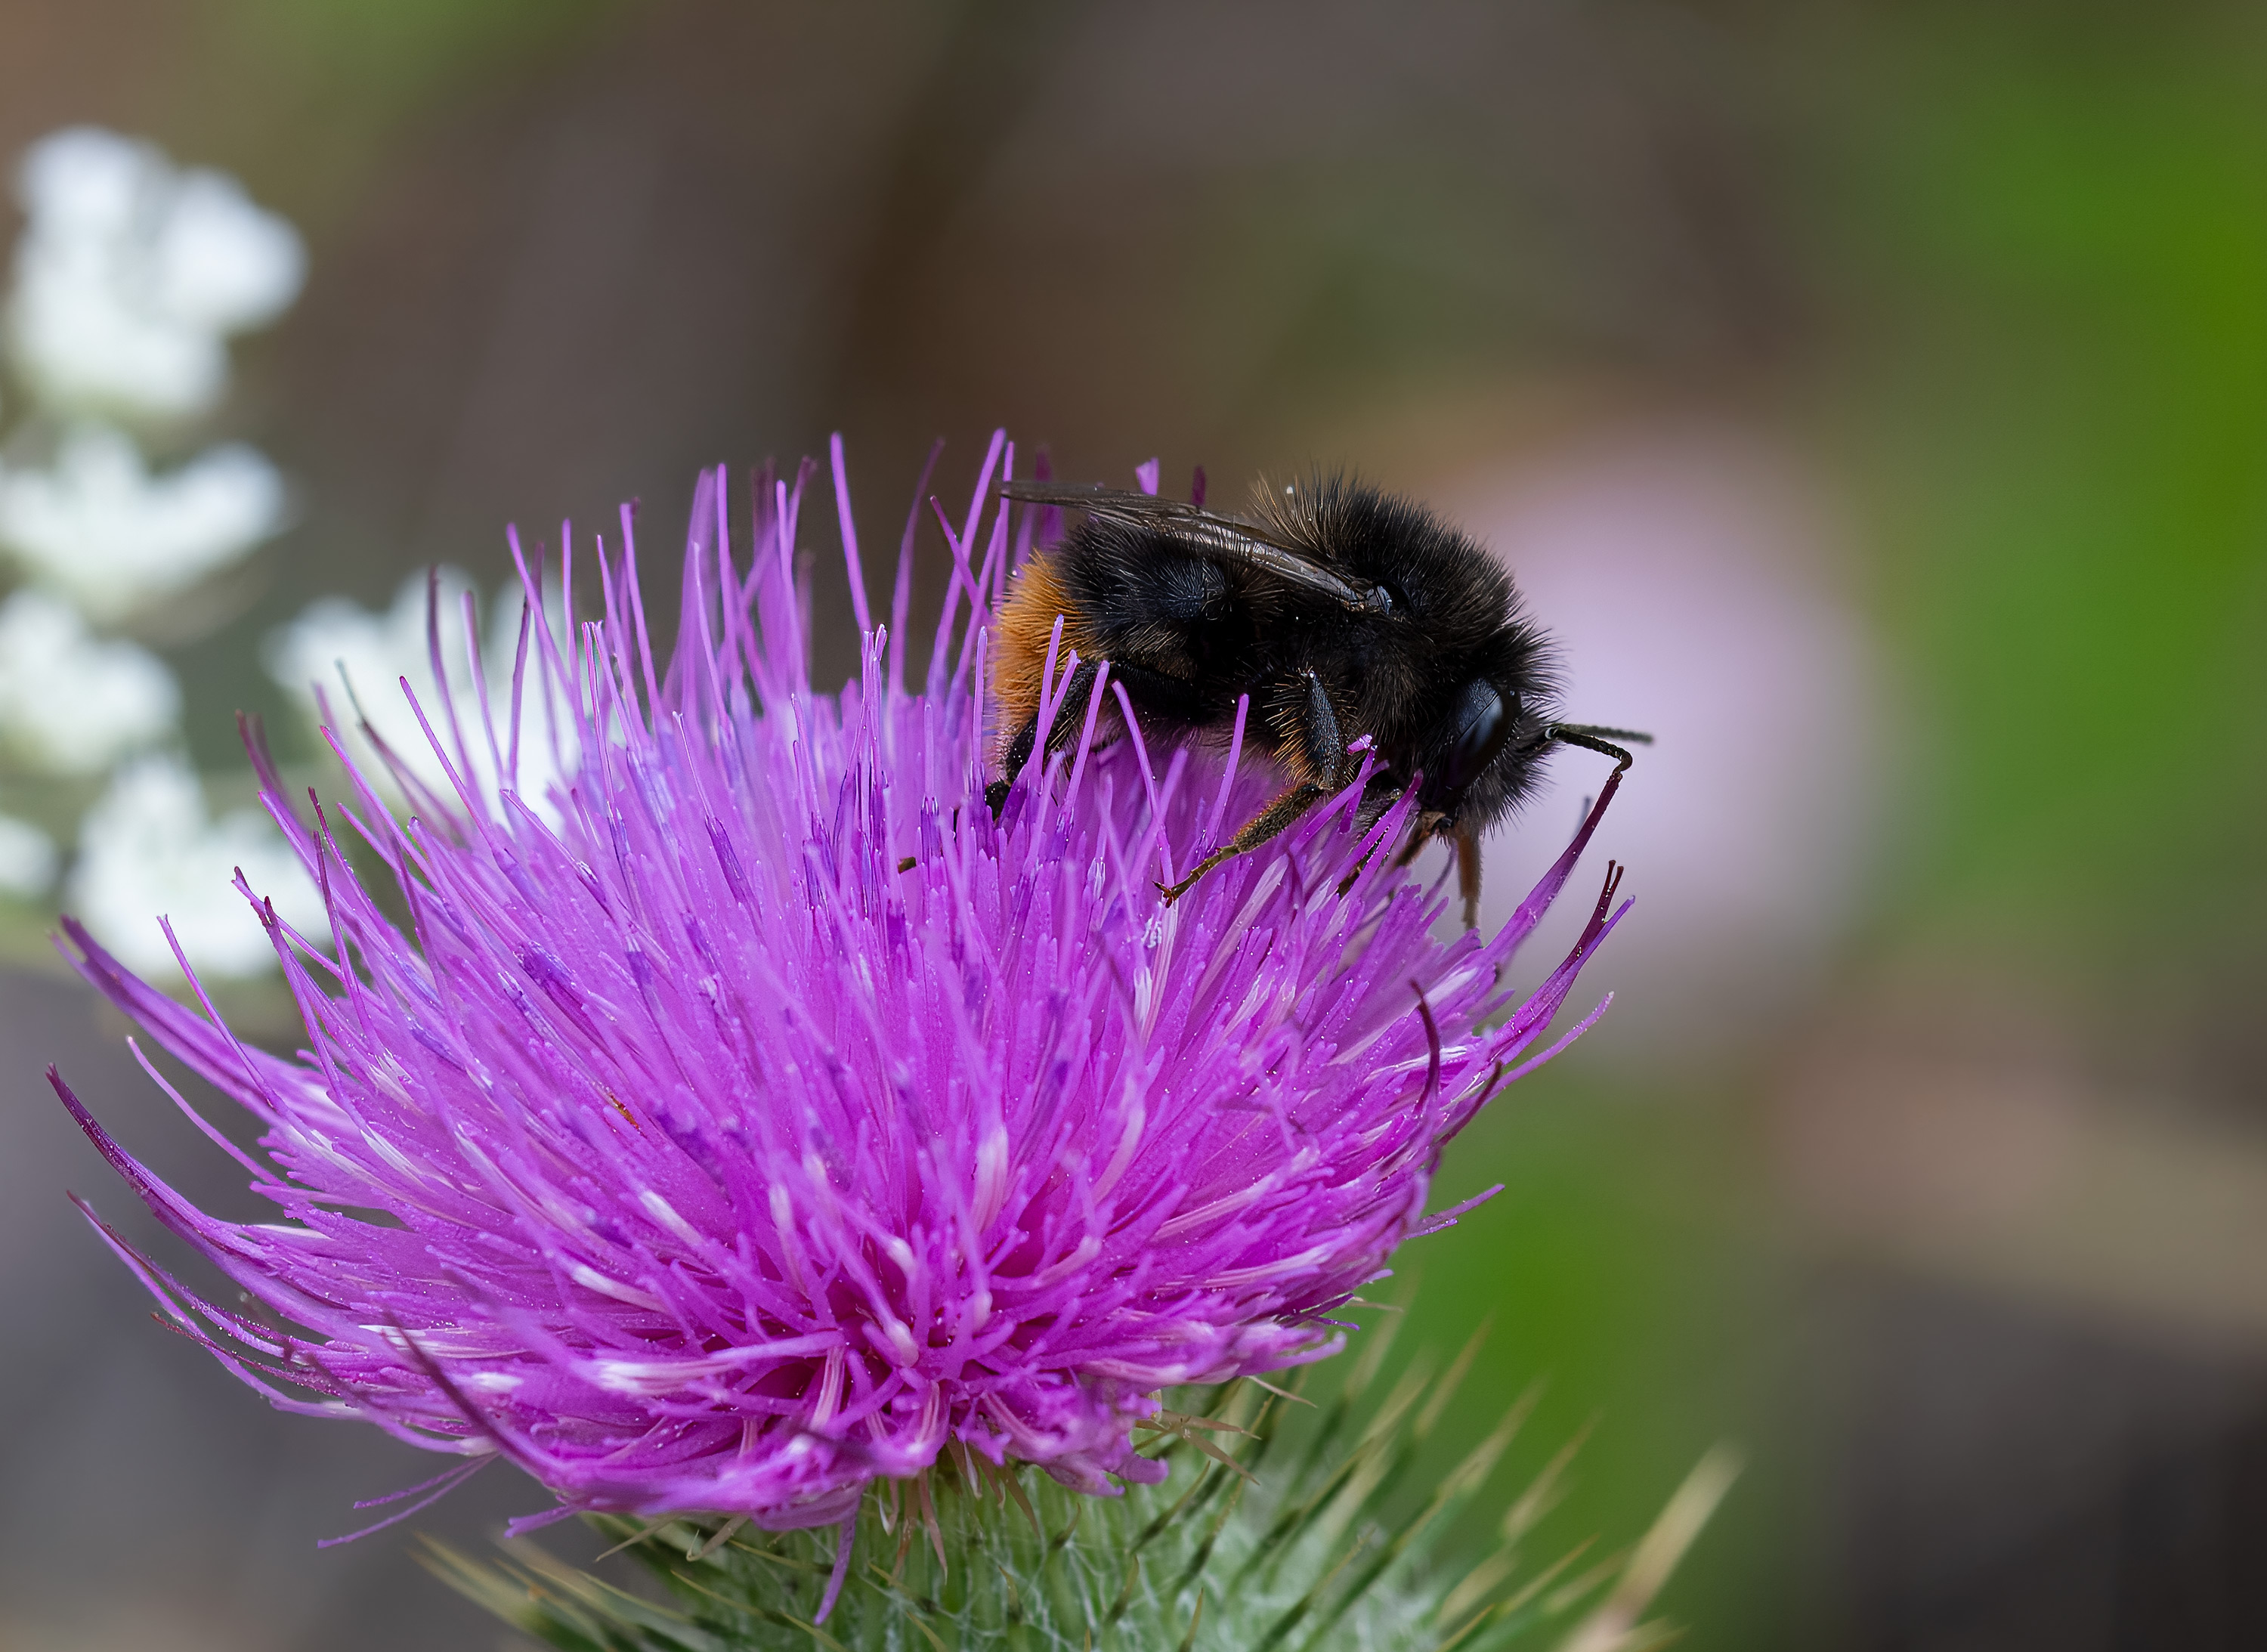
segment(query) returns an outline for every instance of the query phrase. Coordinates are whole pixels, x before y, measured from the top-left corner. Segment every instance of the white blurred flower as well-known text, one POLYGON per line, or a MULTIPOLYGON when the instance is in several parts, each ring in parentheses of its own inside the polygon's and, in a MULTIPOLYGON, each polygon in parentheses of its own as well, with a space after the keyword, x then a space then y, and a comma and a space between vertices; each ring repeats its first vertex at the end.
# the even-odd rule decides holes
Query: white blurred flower
POLYGON ((209 409, 225 388, 228 369, 224 336, 269 322, 296 298, 305 272, 303 244, 289 222, 254 205, 234 179, 207 169, 177 173, 155 146, 84 126, 52 134, 26 154, 18 187, 29 220, 17 249, 16 285, 7 319, 9 341, 19 368, 43 400, 65 407, 106 407, 164 417, 209 409))
POLYGON ((41 592, 24 590, 0 606, 0 736, 24 760, 53 773, 97 775, 126 753, 161 738, 173 726, 181 705, 179 686, 165 663, 134 642, 96 638, 70 607, 41 592))
POLYGON ((211 820, 197 775, 175 754, 152 754, 123 766, 81 825, 78 859, 69 883, 69 907, 130 967, 144 973, 171 973, 178 967, 157 918, 168 918, 191 963, 202 973, 238 980, 260 975, 274 967, 274 952, 261 925, 232 883, 239 869, 255 893, 272 900, 281 919, 315 943, 328 940, 328 921, 314 883, 263 811, 246 808, 211 820))
POLYGON ((36 826, 10 816, 0 815, 0 893, 26 899, 42 894, 53 881, 58 863, 58 851, 52 839, 36 826))
MULTIPOLYGON (((322 598, 268 638, 264 657, 271 678, 298 698, 312 723, 321 721, 314 687, 327 694, 338 732, 358 734, 364 716, 395 758, 424 786, 445 799, 454 799, 446 773, 400 688, 405 677, 429 717, 441 716, 429 642, 427 576, 419 572, 405 580, 389 610, 376 614, 343 598, 322 598)), ((524 603, 519 586, 508 584, 488 607, 488 638, 481 654, 499 752, 491 753, 487 733, 473 719, 465 723, 466 756, 483 796, 493 797, 498 754, 510 767, 510 710, 524 603)), ((514 789, 529 806, 549 819, 548 789, 578 757, 570 718, 546 716, 550 688, 532 641, 522 687, 525 708, 514 789)), ((438 576, 442 658, 459 705, 473 709, 462 599, 475 588, 462 571, 444 568, 438 576)), ((401 801, 382 763, 365 763, 364 774, 401 801)), ((557 628, 560 592, 555 584, 546 594, 557 628)), ((434 732, 450 739, 446 723, 437 723, 434 732)))
POLYGON ((172 314, 219 334, 253 330, 273 321, 296 299, 304 277, 304 253, 298 234, 288 221, 255 205, 234 177, 200 167, 179 174, 152 254, 164 305, 172 314))
POLYGON ((82 611, 99 620, 115 621, 153 600, 186 588, 238 558, 285 525, 283 480, 263 456, 239 444, 213 449, 166 474, 151 475, 131 438, 109 427, 83 423, 67 433, 50 470, 0 467, 0 540, 34 581, 66 594, 82 611))

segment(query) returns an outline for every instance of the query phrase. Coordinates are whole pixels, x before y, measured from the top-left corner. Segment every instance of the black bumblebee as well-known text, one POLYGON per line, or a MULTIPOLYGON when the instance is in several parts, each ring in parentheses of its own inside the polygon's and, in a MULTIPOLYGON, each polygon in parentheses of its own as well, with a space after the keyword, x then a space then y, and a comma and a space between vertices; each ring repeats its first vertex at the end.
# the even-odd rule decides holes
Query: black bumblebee
MULTIPOLYGON (((1264 843, 1359 775, 1362 758, 1346 746, 1366 735, 1376 763, 1362 802, 1370 819, 1413 782, 1420 807, 1404 863, 1434 835, 1454 839, 1468 928, 1478 925, 1480 834, 1533 790, 1540 761, 1552 745, 1581 745, 1631 764, 1618 740, 1648 741, 1647 735, 1556 720, 1549 642, 1524 613, 1508 573, 1477 544, 1417 503, 1337 476, 1258 494, 1251 517, 1233 517, 1147 494, 1025 481, 1005 486, 1007 498, 1084 512, 1079 526, 1023 566, 999 619, 992 684, 1003 709, 999 775, 987 796, 996 815, 1031 753, 1054 620, 1062 616, 1061 657, 1080 659, 1045 742, 1050 754, 1076 743, 1102 664, 1142 718, 1188 735, 1223 732, 1250 695, 1245 738, 1287 772, 1286 789, 1165 895, 1170 902, 1219 863, 1264 843)), ((1097 738, 1120 733, 1110 695, 1097 738)))

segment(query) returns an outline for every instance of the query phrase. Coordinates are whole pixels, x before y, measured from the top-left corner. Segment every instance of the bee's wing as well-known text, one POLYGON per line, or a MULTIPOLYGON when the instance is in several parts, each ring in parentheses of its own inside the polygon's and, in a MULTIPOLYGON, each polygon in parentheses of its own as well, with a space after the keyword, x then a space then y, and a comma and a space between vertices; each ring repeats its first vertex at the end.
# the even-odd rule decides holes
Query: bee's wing
POLYGON ((1002 484, 1001 494, 1009 499, 1084 511, 1096 518, 1126 526, 1167 531, 1204 554, 1258 570, 1288 585, 1358 612, 1374 612, 1383 606, 1374 594, 1356 589, 1316 561, 1308 548, 1288 542, 1263 525, 1206 510, 1197 505, 1139 492, 1097 487, 1019 481, 1002 484))

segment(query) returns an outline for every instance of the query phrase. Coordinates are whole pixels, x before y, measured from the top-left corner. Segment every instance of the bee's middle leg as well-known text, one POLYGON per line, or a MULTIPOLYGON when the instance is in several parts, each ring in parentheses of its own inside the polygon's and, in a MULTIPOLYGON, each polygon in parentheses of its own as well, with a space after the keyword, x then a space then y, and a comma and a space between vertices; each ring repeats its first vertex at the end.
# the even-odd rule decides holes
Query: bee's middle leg
POLYGON ((1288 828, 1318 800, 1328 794, 1326 788, 1301 781, 1286 789, 1240 830, 1235 838, 1201 860, 1187 876, 1173 885, 1158 885, 1169 906, 1207 872, 1229 859, 1259 847, 1288 828))
POLYGON ((1280 753, 1297 778, 1238 832, 1229 843, 1207 855, 1184 879, 1170 886, 1158 886, 1169 905, 1216 865, 1260 846, 1283 832, 1336 787, 1349 783, 1360 771, 1360 761, 1347 755, 1336 712, 1319 678, 1309 670, 1280 685, 1288 726, 1280 753))

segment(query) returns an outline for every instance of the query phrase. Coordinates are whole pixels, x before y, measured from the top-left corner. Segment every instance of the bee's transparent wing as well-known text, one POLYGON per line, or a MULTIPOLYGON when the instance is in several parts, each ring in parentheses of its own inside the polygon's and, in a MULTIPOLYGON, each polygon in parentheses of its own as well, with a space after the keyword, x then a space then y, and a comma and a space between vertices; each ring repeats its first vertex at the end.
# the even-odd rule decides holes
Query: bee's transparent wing
POLYGON ((1209 511, 1193 504, 1139 492, 1097 487, 1018 481, 1002 484, 1001 494, 1011 500, 1083 511, 1097 518, 1126 526, 1166 531, 1203 554, 1263 572, 1288 585, 1358 612, 1378 612, 1385 606, 1378 594, 1358 590, 1315 560, 1310 549, 1286 541, 1263 525, 1209 511))

